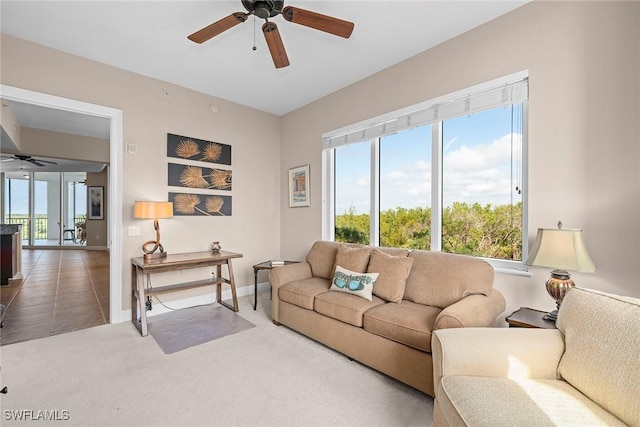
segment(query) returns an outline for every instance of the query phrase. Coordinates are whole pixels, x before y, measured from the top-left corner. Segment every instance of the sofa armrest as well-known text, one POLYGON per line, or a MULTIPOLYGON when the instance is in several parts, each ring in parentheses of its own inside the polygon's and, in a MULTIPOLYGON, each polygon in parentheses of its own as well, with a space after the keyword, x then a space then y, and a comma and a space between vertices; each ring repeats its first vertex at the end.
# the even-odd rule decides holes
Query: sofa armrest
POLYGON ((492 291, 488 296, 480 295, 470 295, 443 309, 437 317, 434 326, 433 330, 450 328, 473 327, 484 327, 493 326, 497 316, 505 310, 506 306, 505 300, 501 293, 493 288, 492 291))
POLYGON ((557 368, 564 351, 564 340, 561 332, 555 329, 511 328, 459 328, 437 330, 432 336, 432 352, 434 371, 434 384, 436 392, 443 376, 454 375, 513 378, 558 379, 557 368))
POLYGON ((279 304, 278 291, 279 287, 286 283, 293 281, 311 278, 312 276, 311 266, 306 261, 301 263, 289 264, 272 268, 269 274, 269 279, 272 289, 272 321, 277 324, 279 324, 279 304))

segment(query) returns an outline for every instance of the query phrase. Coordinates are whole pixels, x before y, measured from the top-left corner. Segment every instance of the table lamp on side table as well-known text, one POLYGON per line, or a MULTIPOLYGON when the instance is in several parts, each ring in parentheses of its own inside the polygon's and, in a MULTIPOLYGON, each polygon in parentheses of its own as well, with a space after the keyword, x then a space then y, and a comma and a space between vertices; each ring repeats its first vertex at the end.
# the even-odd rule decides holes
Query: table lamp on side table
POLYGON ((146 241, 142 246, 145 260, 149 259, 166 257, 167 253, 164 249, 160 242, 160 235, 158 219, 163 218, 171 218, 173 215, 173 202, 140 201, 135 201, 134 208, 134 217, 141 219, 154 219, 154 228, 156 232, 156 240, 146 241))
POLYGON ((538 228, 536 240, 528 257, 524 263, 528 265, 553 268, 550 278, 546 281, 546 288, 549 295, 556 300, 557 309, 544 316, 543 318, 556 321, 558 310, 565 295, 575 284, 567 270, 579 272, 595 272, 595 266, 586 248, 581 229, 562 229, 562 222, 560 221, 557 229, 545 228, 538 228))

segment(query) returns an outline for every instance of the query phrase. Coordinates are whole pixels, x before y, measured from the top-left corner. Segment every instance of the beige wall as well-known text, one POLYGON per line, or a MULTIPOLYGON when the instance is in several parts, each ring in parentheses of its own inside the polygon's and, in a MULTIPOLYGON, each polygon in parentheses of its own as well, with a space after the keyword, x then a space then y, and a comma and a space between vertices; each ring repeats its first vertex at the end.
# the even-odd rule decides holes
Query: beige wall
MULTIPOLYGON (((583 286, 640 297, 640 179, 640 100, 640 2, 540 2, 536 1, 458 37, 284 116, 282 122, 282 155, 281 191, 286 194, 286 168, 311 163, 311 208, 288 209, 286 197, 281 200, 282 254, 285 258, 300 259, 313 241, 321 238, 321 134, 369 118, 522 70, 529 70, 530 82, 529 122, 529 221, 531 242, 538 227, 552 227, 561 219, 567 228, 582 228, 591 254, 598 267, 595 274, 574 274, 574 281, 583 286)), ((523 305, 551 311, 555 304, 543 288, 550 269, 531 268, 532 278, 497 273, 496 286, 507 297, 507 314, 523 305)))
MULTIPOLYGON (((124 154, 122 169, 122 195, 123 217, 122 231, 123 251, 110 254, 122 258, 123 272, 114 282, 122 284, 123 309, 130 308, 130 257, 140 256, 142 243, 155 237, 152 222, 133 219, 133 204, 135 200, 168 200, 166 143, 168 132, 232 145, 233 196, 233 215, 228 217, 177 217, 160 221, 162 243, 169 253, 208 250, 212 240, 220 241, 224 249, 242 253, 245 257, 234 262, 234 272, 238 286, 253 285, 252 265, 279 255, 280 241, 280 175, 280 118, 273 115, 157 80, 68 54, 2 34, 1 45, 1 80, 3 84, 123 110, 123 142, 137 144, 137 155, 124 154), (140 237, 127 237, 128 225, 140 226, 140 237), (209 109, 210 104, 218 105, 219 113, 214 116, 209 109)), ((189 294, 177 293, 175 299, 212 291, 204 288, 189 294)), ((182 281, 182 277, 167 277, 167 281, 182 281)), ((184 276, 210 273, 197 271, 184 276)), ((174 295, 167 295, 166 300, 172 299, 174 295)))
POLYGON ((109 139, 104 139, 43 130, 26 127, 21 127, 21 144, 20 151, 45 157, 54 157, 63 159, 89 161, 94 162, 109 163, 110 159, 109 152, 109 139))

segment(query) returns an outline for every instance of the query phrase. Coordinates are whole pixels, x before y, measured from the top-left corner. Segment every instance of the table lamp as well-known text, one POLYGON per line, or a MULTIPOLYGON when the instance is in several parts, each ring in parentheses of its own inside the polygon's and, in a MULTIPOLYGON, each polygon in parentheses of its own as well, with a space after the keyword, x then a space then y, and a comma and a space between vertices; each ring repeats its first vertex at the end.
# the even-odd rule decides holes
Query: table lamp
POLYGON ((156 258, 166 257, 167 253, 160 242, 160 235, 158 218, 171 218, 173 215, 173 202, 140 201, 135 201, 134 208, 134 217, 141 219, 154 219, 154 228, 156 232, 156 241, 146 241, 142 246, 145 260, 156 258))
POLYGON ((550 296, 555 299, 557 309, 542 317, 549 320, 556 320, 558 311, 565 295, 575 284, 567 270, 579 272, 595 272, 595 266, 587 250, 583 239, 582 230, 578 229, 563 229, 561 220, 557 229, 547 228, 538 228, 535 242, 527 259, 524 263, 528 265, 553 268, 550 278, 546 281, 546 289, 550 296))

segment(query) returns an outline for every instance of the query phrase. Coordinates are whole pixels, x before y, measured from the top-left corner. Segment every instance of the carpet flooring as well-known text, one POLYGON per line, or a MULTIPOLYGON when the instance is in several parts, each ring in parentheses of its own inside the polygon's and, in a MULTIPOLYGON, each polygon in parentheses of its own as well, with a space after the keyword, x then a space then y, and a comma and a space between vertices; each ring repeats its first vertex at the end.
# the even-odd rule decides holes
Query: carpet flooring
POLYGON ((270 304, 268 291, 259 295, 258 311, 252 309, 253 295, 239 298, 240 315, 256 326, 251 328, 166 355, 152 336, 142 337, 131 323, 110 324, 1 347, 0 385, 8 386, 8 394, 0 396, 0 424, 7 426, 39 425, 80 426, 432 426, 433 398, 356 362, 284 326, 275 326, 270 319, 270 304))

